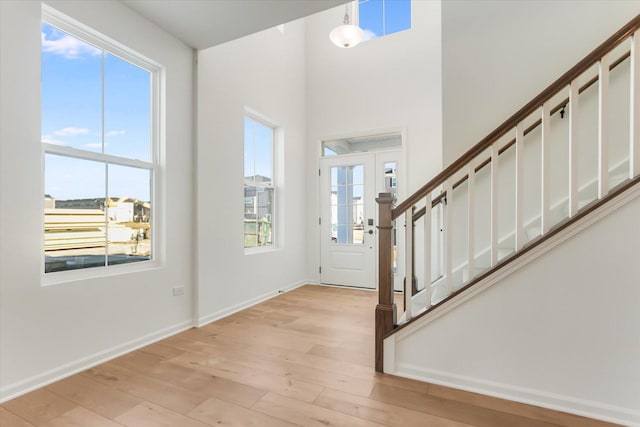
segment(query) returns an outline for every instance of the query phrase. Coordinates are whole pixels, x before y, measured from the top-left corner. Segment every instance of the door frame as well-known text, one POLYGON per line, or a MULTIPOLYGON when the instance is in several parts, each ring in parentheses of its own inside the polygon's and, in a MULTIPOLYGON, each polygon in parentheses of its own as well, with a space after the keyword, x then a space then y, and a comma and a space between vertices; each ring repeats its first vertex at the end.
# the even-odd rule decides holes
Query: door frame
MULTIPOLYGON (((398 178, 397 196, 398 202, 406 199, 407 181, 407 150, 406 127, 393 127, 380 129, 332 135, 320 138, 317 142, 316 168, 318 172, 316 184, 316 219, 321 218, 322 214, 322 178, 319 173, 321 169, 321 162, 324 157, 322 153, 322 142, 339 139, 363 137, 371 135, 393 133, 399 134, 401 138, 401 146, 390 149, 384 149, 368 152, 370 154, 390 155, 394 153, 398 154, 397 159, 398 178)), ((404 250, 398 250, 397 270, 394 280, 396 291, 402 291, 402 281, 397 277, 404 277, 404 262, 401 258, 404 250)), ((322 235, 321 224, 316 220, 317 261, 317 265, 321 267, 322 257, 322 235)), ((369 289, 378 291, 378 277, 379 251, 376 244, 375 265, 375 288, 369 289)), ((352 153, 332 156, 332 158, 338 157, 346 159, 367 153, 352 153)), ((403 240, 404 233, 398 233, 398 248, 402 248, 403 240)), ((378 226, 378 207, 375 203, 374 222, 378 226)), ((321 272, 317 270, 318 283, 320 284, 321 272)), ((348 285, 325 285, 329 286, 340 286, 349 287, 348 285)), ((377 176, 375 182, 377 188, 379 180, 377 176)), ((375 198, 379 195, 374 190, 375 198)), ((370 290, 367 288, 359 288, 357 289, 370 290)))

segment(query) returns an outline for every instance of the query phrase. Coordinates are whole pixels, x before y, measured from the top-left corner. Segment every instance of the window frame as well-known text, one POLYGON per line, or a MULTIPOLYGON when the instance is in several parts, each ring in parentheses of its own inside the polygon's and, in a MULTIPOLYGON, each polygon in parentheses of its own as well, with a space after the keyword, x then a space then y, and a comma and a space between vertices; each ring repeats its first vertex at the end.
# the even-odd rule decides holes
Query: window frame
MULTIPOLYGON (((144 70, 150 73, 150 160, 146 161, 104 153, 63 146, 40 141, 41 151, 41 213, 42 217, 41 270, 41 284, 47 285, 129 273, 159 268, 163 265, 164 255, 164 224, 162 220, 164 209, 163 191, 164 149, 163 119, 164 113, 163 83, 165 79, 165 68, 156 62, 103 34, 45 4, 41 4, 41 21, 48 24, 66 33, 107 53, 144 70), (149 221, 152 229, 151 250, 150 260, 144 261, 45 273, 45 235, 44 230, 45 220, 44 205, 45 183, 44 167, 47 154, 82 160, 94 161, 104 164, 106 168, 111 165, 135 168, 150 171, 150 194, 152 210, 149 221)), ((105 182, 105 196, 108 197, 107 190, 108 182, 105 182)), ((108 256, 108 243, 104 254, 108 256)), ((104 104, 100 114, 104 115, 104 104)), ((105 208, 105 225, 107 221, 105 208)), ((104 85, 104 69, 102 79, 104 85)))
MULTIPOLYGON (((273 190, 271 217, 271 245, 253 246, 246 247, 243 242, 244 255, 248 255, 274 251, 279 249, 280 245, 278 237, 279 230, 278 221, 278 205, 279 201, 278 190, 278 163, 277 159, 279 142, 281 131, 280 127, 272 120, 268 119, 263 115, 245 106, 243 118, 243 160, 246 147, 246 136, 244 133, 244 121, 248 119, 270 129, 271 131, 271 183, 267 183, 253 180, 254 181, 245 179, 244 163, 243 166, 243 200, 245 199, 244 194, 244 187, 247 185, 257 188, 268 188, 273 190)), ((243 240, 244 238, 244 208, 245 204, 243 202, 243 240)), ((254 152, 254 165, 255 163, 255 150, 254 152)))

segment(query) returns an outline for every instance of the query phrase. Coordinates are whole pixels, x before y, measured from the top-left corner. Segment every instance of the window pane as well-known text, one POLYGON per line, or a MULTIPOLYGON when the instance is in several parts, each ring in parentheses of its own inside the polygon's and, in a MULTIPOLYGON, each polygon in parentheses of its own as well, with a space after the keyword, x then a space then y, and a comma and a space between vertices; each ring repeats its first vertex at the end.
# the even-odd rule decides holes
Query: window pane
POLYGON ((146 161, 151 160, 151 112, 151 73, 115 56, 105 53, 104 66, 104 122, 105 130, 104 135, 105 153, 146 161))
POLYGON ((98 152, 102 152, 102 115, 101 111, 102 95, 102 51, 45 23, 41 23, 42 36, 41 75, 42 97, 42 133, 41 137, 43 142, 61 145, 98 152))
POLYGON ((365 39, 368 39, 382 36, 385 34, 383 28, 383 0, 360 0, 359 7, 359 25, 365 32, 365 39))
POLYGON ((254 162, 255 158, 254 135, 254 122, 248 118, 245 118, 244 123, 244 176, 246 180, 254 181, 255 175, 255 171, 254 162))
POLYGON ((244 176, 246 180, 257 182, 269 183, 273 183, 273 138, 274 130, 270 127, 249 118, 245 117, 244 158, 244 176))
POLYGON ((252 247, 272 245, 273 224, 274 188, 268 188, 245 185, 244 190, 245 205, 244 212, 244 248, 252 247))
POLYGON ((272 162, 273 140, 272 141, 273 129, 256 122, 255 129, 255 180, 258 182, 267 182, 271 183, 273 181, 272 162))
POLYGON ((111 265, 149 260, 151 256, 151 214, 151 170, 109 164, 108 169, 109 197, 107 205, 108 229, 108 264, 111 265))
POLYGON ((411 28, 411 0, 386 0, 385 3, 384 13, 385 25, 385 35, 405 30, 411 28))
POLYGON ((390 34, 411 28, 411 0, 359 0, 359 25, 365 32, 365 40, 390 34))
POLYGON ((45 237, 45 272, 51 272, 85 268, 105 265, 105 253, 106 235, 104 206, 105 196, 105 163, 47 154, 45 158, 45 223, 44 227, 45 237))

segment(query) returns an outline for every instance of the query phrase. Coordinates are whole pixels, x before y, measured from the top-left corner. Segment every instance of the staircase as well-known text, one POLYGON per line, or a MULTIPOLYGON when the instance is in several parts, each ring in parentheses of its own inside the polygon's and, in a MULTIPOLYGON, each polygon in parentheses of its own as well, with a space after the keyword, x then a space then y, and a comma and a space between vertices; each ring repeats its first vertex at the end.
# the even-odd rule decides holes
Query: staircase
MULTIPOLYGON (((376 308, 376 370, 393 373, 396 336, 418 328, 444 315, 566 241, 640 196, 640 31, 640 14, 622 28, 492 132, 408 198, 397 205, 390 194, 381 193, 377 199, 379 206, 379 303, 376 308), (400 309, 393 301, 392 241, 395 228, 398 233, 404 233, 405 259, 404 303, 400 309)), ((640 420, 640 413, 633 412, 625 419, 612 409, 610 419, 640 420)), ((583 410, 586 415, 594 415, 593 411, 583 410)), ((636 391, 640 400, 640 382, 636 391)))

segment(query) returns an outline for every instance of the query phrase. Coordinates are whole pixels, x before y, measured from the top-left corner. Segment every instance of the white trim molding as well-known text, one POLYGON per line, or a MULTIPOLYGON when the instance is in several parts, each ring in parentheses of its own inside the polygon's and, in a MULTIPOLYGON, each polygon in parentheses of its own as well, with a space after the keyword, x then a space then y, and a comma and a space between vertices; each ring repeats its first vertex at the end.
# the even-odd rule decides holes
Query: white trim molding
POLYGON ((514 401, 526 404, 538 406, 554 410, 605 421, 630 426, 640 426, 640 411, 636 411, 625 408, 553 393, 474 378, 436 370, 432 370, 408 364, 399 363, 395 367, 394 375, 471 392, 514 401))
POLYGON ((284 287, 280 289, 271 291, 247 300, 209 314, 201 316, 197 319, 196 326, 201 327, 248 308, 275 297, 284 293, 289 292, 302 286, 309 284, 313 284, 313 281, 305 280, 284 287))
POLYGON ((146 346, 194 327, 192 320, 188 320, 115 346, 86 357, 79 359, 18 382, 6 386, 0 389, 0 403, 2 403, 65 378, 146 346))

